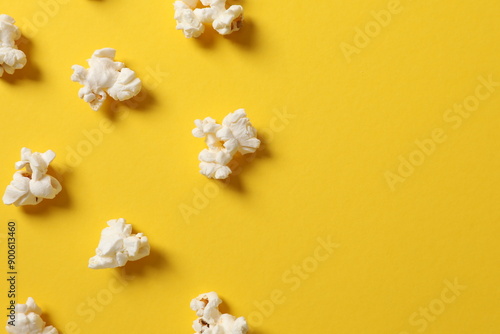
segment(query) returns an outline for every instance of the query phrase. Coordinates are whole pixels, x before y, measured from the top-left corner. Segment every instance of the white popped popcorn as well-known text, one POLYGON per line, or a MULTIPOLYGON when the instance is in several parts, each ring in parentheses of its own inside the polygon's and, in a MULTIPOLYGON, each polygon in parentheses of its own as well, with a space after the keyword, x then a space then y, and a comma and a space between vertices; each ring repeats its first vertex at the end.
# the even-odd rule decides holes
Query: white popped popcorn
POLYGON ((257 133, 255 128, 252 125, 247 117, 244 109, 240 109, 232 113, 231 113, 225 117, 222 123, 222 128, 218 130, 216 135, 222 140, 227 143, 233 140, 235 142, 230 146, 233 146, 242 154, 254 153, 260 145, 260 140, 256 138, 257 133))
POLYGON ((52 326, 45 326, 46 323, 42 320, 41 316, 42 312, 35 302, 33 298, 29 297, 26 304, 17 304, 15 307, 15 320, 8 318, 6 329, 8 333, 13 334, 58 334, 57 329, 52 326))
POLYGON ((62 187, 58 180, 51 176, 46 174, 48 170, 49 165, 56 155, 51 149, 43 153, 33 152, 27 148, 21 148, 21 160, 14 165, 18 171, 14 174, 13 179, 7 187, 3 197, 3 202, 8 205, 13 204, 16 206, 29 205, 34 205, 39 203, 44 199, 52 199, 61 191, 62 187))
POLYGON ((79 90, 79 97, 90 104, 91 108, 96 111, 100 108, 108 94, 115 100, 122 101, 132 98, 138 94, 142 87, 142 82, 131 69, 125 67, 124 63, 114 61, 116 50, 111 48, 106 48, 95 51, 91 58, 87 60, 90 67, 87 69, 79 65, 74 65, 72 68, 74 72, 71 78, 72 81, 81 83, 84 87, 79 90))
POLYGON ((205 24, 211 24, 214 29, 221 35, 226 35, 236 31, 240 30, 243 19, 243 7, 240 5, 232 5, 226 9, 226 0, 201 0, 202 5, 207 6, 204 8, 196 8, 198 4, 199 0, 179 0, 174 2, 174 7, 175 13, 174 17, 177 22, 176 30, 182 30, 187 38, 198 37, 205 31, 205 24))
POLYGON ((221 179, 225 179, 232 173, 231 169, 227 166, 237 152, 244 154, 254 153, 260 145, 260 141, 257 137, 256 129, 252 125, 247 117, 244 109, 239 109, 224 118, 222 125, 218 124, 212 118, 208 117, 203 120, 195 120, 196 127, 192 132, 195 137, 204 138, 208 148, 203 150, 199 155, 200 165, 200 173, 210 178, 221 179))
POLYGON ((182 30, 187 38, 198 37, 204 32, 205 26, 202 22, 201 18, 195 14, 194 10, 184 1, 175 1, 174 5, 175 13, 174 18, 177 22, 176 30, 182 30))
POLYGON ((3 73, 13 74, 16 69, 21 69, 26 65, 27 61, 25 53, 23 51, 19 50, 15 42, 21 37, 21 33, 18 27, 14 25, 15 21, 13 18, 5 14, 1 14, 0 17, 0 77, 2 77, 3 73))
POLYGON ((244 317, 237 318, 229 314, 221 314, 218 308, 222 301, 215 292, 210 292, 208 293, 202 294, 191 301, 190 306, 193 311, 195 311, 198 317, 193 323, 193 329, 197 332, 194 334, 246 334, 248 330, 248 326, 244 317))
POLYGON ((212 17, 213 19, 212 26, 218 33, 222 35, 226 35, 236 31, 240 30, 242 24, 243 16, 243 7, 240 5, 233 5, 226 9, 226 0, 206 0, 204 1, 208 5, 213 9, 213 13, 212 17))
POLYGON ((89 259, 89 268, 94 269, 99 269, 121 267, 125 265, 128 261, 136 261, 150 254, 150 246, 148 242, 148 238, 141 233, 132 234, 132 226, 126 223, 126 219, 120 218, 106 222, 110 226, 103 229, 98 247, 96 250, 96 256, 89 259))

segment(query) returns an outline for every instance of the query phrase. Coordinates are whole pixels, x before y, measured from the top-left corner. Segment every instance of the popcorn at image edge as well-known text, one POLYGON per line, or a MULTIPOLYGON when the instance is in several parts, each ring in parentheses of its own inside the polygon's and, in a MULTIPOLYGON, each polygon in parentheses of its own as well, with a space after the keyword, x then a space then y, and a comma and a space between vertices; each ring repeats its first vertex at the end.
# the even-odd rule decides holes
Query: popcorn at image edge
POLYGON ((199 318, 193 322, 193 329, 197 332, 194 334, 246 334, 248 330, 248 326, 245 318, 241 317, 237 318, 229 314, 222 314, 217 307, 223 302, 218 296, 216 292, 208 292, 200 295, 192 300, 190 304, 191 309, 196 312, 196 313, 199 318))
POLYGON ((41 317, 42 312, 35 302, 33 298, 29 297, 26 304, 17 304, 15 307, 15 319, 13 322, 9 317, 6 328, 7 333, 14 334, 58 334, 57 329, 52 326, 45 327, 46 324, 41 317))
POLYGON ((243 20, 243 7, 239 5, 233 5, 226 9, 226 0, 201 0, 202 4, 209 7, 203 8, 196 8, 199 2, 198 0, 179 0, 174 2, 174 9, 175 11, 174 18, 177 22, 176 30, 183 30, 186 38, 199 37, 205 30, 205 24, 211 24, 214 29, 221 35, 227 35, 233 32, 240 30, 243 20))
POLYGON ((50 164, 57 155, 50 149, 44 153, 33 152, 27 148, 21 148, 21 161, 16 162, 15 167, 18 171, 14 173, 13 179, 7 187, 3 197, 3 202, 7 205, 14 204, 15 206, 30 205, 35 205, 43 201, 43 199, 52 199, 61 191, 62 187, 58 180, 47 174, 48 169, 50 164))
POLYGON ((204 138, 208 148, 201 151, 199 155, 200 164, 199 165, 201 174, 213 179, 226 179, 232 172, 228 165, 238 151, 242 155, 253 153, 259 148, 261 143, 257 136, 257 132, 250 122, 246 114, 244 109, 239 109, 225 117, 221 125, 217 123, 214 119, 208 117, 203 120, 195 120, 196 128, 192 130, 193 137, 204 138))
POLYGON ((71 78, 72 81, 78 82, 84 86, 80 89, 78 94, 81 99, 90 104, 91 108, 96 111, 102 106, 108 95, 115 100, 120 101, 124 101, 132 98, 139 94, 142 88, 142 82, 131 69, 127 68, 124 63, 114 61, 116 50, 111 48, 104 48, 94 52, 91 58, 87 60, 90 68, 86 69, 79 65, 71 66, 74 72, 71 78))
POLYGON ((136 261, 150 254, 150 246, 147 237, 140 233, 132 234, 132 224, 126 224, 126 219, 121 218, 107 221, 108 227, 104 228, 101 234, 101 238, 98 246, 96 250, 96 256, 89 259, 89 268, 94 269, 99 269, 121 267, 125 265, 128 261, 136 261))
POLYGON ((15 42, 21 38, 21 33, 18 27, 15 26, 15 20, 7 14, 1 14, 0 17, 0 77, 2 77, 3 73, 13 74, 17 69, 21 69, 26 65, 27 61, 26 55, 23 51, 19 50, 15 42))

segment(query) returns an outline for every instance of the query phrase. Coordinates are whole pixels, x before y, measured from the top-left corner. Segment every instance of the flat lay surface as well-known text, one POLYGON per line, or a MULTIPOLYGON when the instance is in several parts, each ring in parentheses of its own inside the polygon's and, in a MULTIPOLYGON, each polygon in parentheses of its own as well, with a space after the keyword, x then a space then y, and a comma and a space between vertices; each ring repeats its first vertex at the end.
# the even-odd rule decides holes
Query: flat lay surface
MULTIPOLYGON (((432 333, 494 334, 500 329, 500 242, 500 173, 500 26, 498 1, 427 2, 406 0, 286 2, 282 1, 230 1, 244 6, 245 20, 241 30, 222 37, 209 26, 199 39, 186 39, 176 26, 172 1, 94 0, 28 0, 4 2, 1 11, 15 18, 24 37, 17 43, 29 60, 25 68, 0 78, 0 95, 2 103, 0 185, 3 191, 12 179, 22 146, 41 153, 51 149, 57 154, 48 173, 59 180, 63 188, 56 198, 26 207, 0 205, 0 254, 3 282, 7 277, 7 222, 16 222, 17 303, 33 297, 44 313, 43 319, 64 334, 145 333, 193 333, 191 326, 197 315, 188 307, 192 298, 214 290, 224 302, 220 311, 246 317, 252 334, 294 333, 393 334, 432 333), (212 116, 219 123, 238 108, 244 108, 262 143, 257 153, 235 158, 231 177, 225 181, 208 179, 199 173, 198 155, 206 146, 202 139, 193 137, 194 120, 212 116), (141 94, 121 104, 109 98, 97 112, 77 96, 81 85, 71 81, 72 65, 85 66, 96 49, 116 48, 116 61, 123 62, 144 82, 141 94), (136 233, 144 233, 149 239, 151 254, 122 268, 95 270, 87 268, 107 221, 124 217, 136 233)), ((9 302, 7 284, 1 283, 0 304, 5 313, 9 302)))

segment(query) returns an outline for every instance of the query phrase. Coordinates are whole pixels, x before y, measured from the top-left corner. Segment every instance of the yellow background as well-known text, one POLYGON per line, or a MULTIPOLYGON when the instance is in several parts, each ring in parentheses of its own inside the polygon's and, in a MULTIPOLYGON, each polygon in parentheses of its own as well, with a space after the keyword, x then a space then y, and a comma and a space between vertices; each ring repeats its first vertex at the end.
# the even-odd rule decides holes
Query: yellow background
MULTIPOLYGON (((32 295, 46 313, 43 317, 63 333, 193 333, 191 323, 196 317, 189 307, 189 301, 200 293, 217 290, 231 314, 248 317, 254 333, 454 333, 494 334, 500 332, 500 241, 500 173, 500 86, 456 129, 442 118, 448 109, 474 95, 480 77, 500 82, 500 2, 491 0, 433 1, 401 0, 398 13, 348 60, 342 52, 342 42, 355 46, 356 28, 363 29, 373 21, 372 11, 386 10, 391 1, 242 1, 247 19, 243 30, 225 38, 208 29, 200 40, 188 40, 174 26, 172 1, 90 0, 39 1, 4 1, 2 11, 14 17, 29 40, 20 46, 30 58, 28 67, 0 80, 2 106, 0 184, 7 187, 22 146, 41 152, 51 148, 58 154, 53 164, 65 189, 58 197, 31 208, 1 207, 2 269, 6 261, 5 237, 7 220, 14 219, 18 226, 19 302, 32 295), (190 134, 195 119, 210 116, 218 120, 238 108, 245 108, 264 145, 251 162, 240 160, 241 171, 227 184, 200 176, 196 157, 205 144, 190 134), (143 79, 146 93, 139 103, 95 112, 76 95, 81 85, 70 81, 72 64, 84 65, 95 49, 116 47, 118 61, 123 61, 143 79), (86 268, 107 220, 122 217, 150 238, 152 255, 121 270, 93 270, 86 268), (447 136, 412 174, 390 189, 385 173, 397 173, 400 155, 406 159, 418 148, 414 141, 428 139, 437 127, 447 136), (442 303, 442 293, 455 278, 465 288, 449 303, 442 303), (340 244, 332 253, 317 260, 318 239, 340 244), (289 270, 306 265, 310 272, 301 278, 289 270), (417 313, 430 307, 438 314, 427 320, 417 313), (81 150, 81 161, 75 164, 69 151, 81 150), (278 303, 265 301, 282 292, 278 303), (88 133, 95 135, 93 144, 85 137, 88 133), (89 305, 95 298, 98 312, 89 305), (192 214, 181 214, 190 207, 192 214)), ((2 278, 1 306, 7 305, 5 282, 2 278)))

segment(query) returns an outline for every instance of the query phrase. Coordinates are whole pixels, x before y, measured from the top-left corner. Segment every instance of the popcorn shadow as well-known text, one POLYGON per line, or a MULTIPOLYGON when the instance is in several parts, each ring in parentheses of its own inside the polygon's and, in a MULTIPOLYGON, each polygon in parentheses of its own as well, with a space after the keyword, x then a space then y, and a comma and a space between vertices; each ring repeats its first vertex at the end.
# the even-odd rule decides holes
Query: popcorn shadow
POLYGON ((228 165, 233 172, 226 180, 218 180, 225 184, 229 188, 236 191, 243 193, 247 192, 241 178, 241 174, 249 170, 255 166, 257 162, 254 160, 259 160, 263 158, 271 158, 271 153, 269 150, 268 142, 264 136, 258 134, 257 137, 261 142, 259 149, 255 152, 251 154, 244 155, 236 154, 233 159, 228 165))
POLYGON ((101 107, 101 109, 103 113, 109 120, 114 121, 123 113, 119 108, 121 103, 120 101, 116 101, 109 97, 106 98, 108 99, 106 99, 101 107))
POLYGON ((256 38, 255 38, 257 30, 255 24, 252 20, 248 19, 244 19, 243 24, 240 30, 225 36, 223 36, 234 44, 245 49, 251 49, 255 48, 256 42, 256 38))
POLYGON ((27 58, 27 62, 24 68, 17 70, 11 75, 4 73, 2 79, 10 84, 16 84, 20 80, 28 80, 39 81, 41 78, 41 72, 39 68, 34 61, 32 55, 33 44, 26 36, 22 36, 17 43, 19 49, 25 53, 27 58))
POLYGON ((259 329, 255 329, 251 327, 250 327, 248 331, 248 334, 265 334, 264 332, 259 329))
MULTIPOLYGON (((230 306, 225 302, 224 302, 218 306, 219 310, 222 314, 229 313, 227 314, 232 314, 230 306)), ((224 300, 223 296, 220 296, 222 300, 224 300)))
POLYGON ((122 276, 125 275, 133 277, 138 276, 145 276, 147 271, 148 271, 152 268, 158 270, 160 270, 168 266, 168 262, 164 254, 159 252, 155 247, 151 247, 150 254, 143 258, 136 261, 132 261, 128 262, 123 268, 115 268, 118 270, 118 274, 122 276))
POLYGON ((127 104, 130 109, 137 111, 150 111, 151 107, 156 105, 157 104, 157 100, 156 98, 150 89, 148 89, 143 86, 140 93, 135 97, 136 98, 131 99, 133 103, 129 105, 127 104))
POLYGON ((52 207, 56 207, 68 209, 72 206, 72 202, 67 189, 67 176, 69 176, 69 172, 64 173, 64 177, 56 171, 49 165, 48 173, 59 181, 62 187, 61 191, 52 199, 45 199, 37 205, 32 205, 22 206, 23 211, 27 214, 39 215, 43 214, 47 214, 48 210, 52 207))
POLYGON ((56 328, 58 327, 55 325, 54 324, 49 313, 50 313, 50 310, 45 309, 45 306, 44 309, 46 311, 42 311, 41 317, 46 324, 45 326, 52 326, 56 328))
POLYGON ((213 29, 211 25, 206 25, 204 33, 199 36, 199 37, 193 39, 200 45, 200 46, 207 49, 213 47, 216 37, 220 35, 213 29))
POLYGON ((144 87, 142 87, 141 92, 136 96, 131 99, 124 101, 116 101, 109 97, 105 101, 101 108, 108 119, 112 121, 121 120, 127 118, 129 114, 129 110, 137 111, 141 112, 145 112, 150 110, 152 106, 156 105, 157 101, 155 97, 151 91, 144 87), (129 109, 122 109, 127 108, 129 109))

